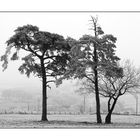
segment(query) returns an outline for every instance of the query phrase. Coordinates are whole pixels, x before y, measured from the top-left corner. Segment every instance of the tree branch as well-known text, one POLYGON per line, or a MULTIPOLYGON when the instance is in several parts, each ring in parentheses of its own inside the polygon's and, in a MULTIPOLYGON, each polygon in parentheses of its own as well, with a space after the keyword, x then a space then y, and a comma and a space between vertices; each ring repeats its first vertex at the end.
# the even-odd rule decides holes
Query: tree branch
POLYGON ((55 80, 49 80, 51 81, 46 81, 46 85, 47 84, 51 82, 55 82, 55 80))
POLYGON ((95 83, 93 79, 92 81, 91 77, 90 79, 85 73, 84 77, 85 77, 93 83, 95 83))

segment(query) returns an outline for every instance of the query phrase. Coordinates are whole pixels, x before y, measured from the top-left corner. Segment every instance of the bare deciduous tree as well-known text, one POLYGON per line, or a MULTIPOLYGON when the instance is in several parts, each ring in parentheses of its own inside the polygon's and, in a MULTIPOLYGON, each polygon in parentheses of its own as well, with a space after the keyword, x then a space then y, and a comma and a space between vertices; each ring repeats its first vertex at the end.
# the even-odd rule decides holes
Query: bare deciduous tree
MULTIPOLYGON (((107 109, 108 107, 108 112, 104 122, 108 124, 111 123, 111 116, 117 102, 120 96, 121 96, 127 93, 136 94, 140 87, 140 69, 135 68, 129 60, 128 60, 124 62, 125 63, 121 65, 121 68, 118 67, 118 72, 114 71, 116 69, 112 70, 108 70, 106 75, 100 75, 99 86, 99 91, 100 95, 101 95, 108 98, 108 104, 107 109)), ((80 91, 84 91, 83 90, 87 91, 87 93, 94 93, 92 92, 96 89, 95 88, 91 82, 89 81, 91 80, 85 80, 82 82, 82 86, 80 87, 80 91)))

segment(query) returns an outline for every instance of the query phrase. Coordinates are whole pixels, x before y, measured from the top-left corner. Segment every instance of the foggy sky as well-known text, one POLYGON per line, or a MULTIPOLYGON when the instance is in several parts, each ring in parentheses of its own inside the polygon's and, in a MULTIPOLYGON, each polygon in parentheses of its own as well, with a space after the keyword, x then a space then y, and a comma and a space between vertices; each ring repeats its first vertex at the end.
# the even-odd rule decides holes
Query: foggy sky
MULTIPOLYGON (((83 35, 86 34, 90 34, 94 33, 88 29, 91 27, 90 16, 98 16, 99 21, 98 21, 103 30, 106 34, 113 34, 116 38, 117 36, 117 44, 116 53, 122 60, 125 59, 129 59, 134 62, 135 66, 140 66, 139 60, 140 60, 139 50, 140 44, 139 37, 140 39, 140 13, 94 13, 76 13, 72 12, 74 13, 0 13, 0 20, 1 18, 0 27, 0 57, 4 53, 6 45, 5 43, 14 33, 13 31, 19 26, 30 24, 38 26, 42 31, 46 31, 54 33, 57 33, 64 36, 65 38, 68 36, 77 39, 83 35)), ((13 88, 29 88, 40 91, 41 87, 41 80, 36 77, 35 79, 32 75, 31 78, 27 78, 26 75, 21 75, 18 70, 17 70, 20 64, 18 61, 16 62, 10 62, 8 68, 5 72, 2 72, 2 68, 0 66, 0 90, 2 89, 13 88)), ((64 90, 67 90, 66 87, 64 86, 64 90)), ((0 65, 2 64, 0 61, 0 65)))

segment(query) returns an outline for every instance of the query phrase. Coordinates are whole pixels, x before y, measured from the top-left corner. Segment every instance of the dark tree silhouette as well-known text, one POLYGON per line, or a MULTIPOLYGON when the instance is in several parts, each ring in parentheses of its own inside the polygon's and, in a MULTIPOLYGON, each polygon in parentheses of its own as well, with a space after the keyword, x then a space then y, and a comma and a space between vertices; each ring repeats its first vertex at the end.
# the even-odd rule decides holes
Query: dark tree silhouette
POLYGON ((97 20, 98 22, 97 18, 93 18, 92 16, 92 25, 93 25, 92 29, 94 33, 94 35, 83 35, 78 41, 71 38, 67 39, 71 47, 72 45, 71 54, 70 52, 71 58, 71 60, 69 64, 69 69, 68 67, 66 74, 65 72, 65 77, 68 78, 75 77, 73 78, 78 78, 82 79, 85 78, 91 81, 95 88, 96 103, 96 107, 97 123, 102 123, 102 121, 100 111, 100 102, 98 84, 98 80, 100 73, 101 72, 107 70, 105 69, 110 69, 110 67, 114 66, 119 59, 115 54, 115 50, 116 46, 115 45, 116 39, 113 35, 109 35, 105 34, 104 33, 100 26, 98 25, 97 20))
POLYGON ((43 121, 47 121, 47 88, 45 87, 49 87, 48 83, 50 82, 54 82, 57 77, 57 76, 61 76, 65 71, 65 67, 67 63, 68 59, 68 52, 70 51, 70 47, 67 43, 63 36, 49 32, 39 31, 39 29, 37 26, 28 25, 21 27, 19 27, 15 30, 15 34, 6 42, 7 46, 5 54, 1 57, 1 61, 5 62, 2 65, 5 71, 6 67, 7 69, 9 56, 12 52, 11 59, 12 60, 18 60, 20 56, 23 60, 23 64, 19 67, 19 72, 24 73, 29 77, 31 73, 32 73, 42 79, 42 119, 43 121), (26 53, 22 52, 25 51, 26 53), (25 54, 24 56, 22 55, 25 54))

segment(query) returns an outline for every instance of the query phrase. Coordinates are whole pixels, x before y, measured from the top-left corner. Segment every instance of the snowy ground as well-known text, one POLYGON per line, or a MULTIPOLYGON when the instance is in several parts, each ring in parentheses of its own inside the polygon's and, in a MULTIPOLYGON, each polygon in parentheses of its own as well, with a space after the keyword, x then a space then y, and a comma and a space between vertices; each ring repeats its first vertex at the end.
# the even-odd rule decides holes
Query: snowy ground
MULTIPOLYGON (((11 115, 7 114, 5 115, 0 115, 0 128, 140 128, 140 116, 126 115, 114 115, 112 116, 112 120, 113 124, 108 124, 110 125, 105 124, 99 125, 96 124, 96 116, 94 115, 50 115, 48 116, 49 122, 41 122, 40 120, 41 116, 39 115, 23 115, 13 114, 11 115)), ((103 114, 102 116, 103 122, 105 117, 103 114)))

